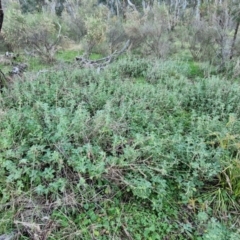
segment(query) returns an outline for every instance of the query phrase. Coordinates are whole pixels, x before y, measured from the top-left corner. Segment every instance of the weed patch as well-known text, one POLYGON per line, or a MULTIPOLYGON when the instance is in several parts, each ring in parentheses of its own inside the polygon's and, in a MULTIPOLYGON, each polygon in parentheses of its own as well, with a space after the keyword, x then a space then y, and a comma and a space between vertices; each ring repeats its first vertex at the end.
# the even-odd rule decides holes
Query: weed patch
MULTIPOLYGON (((51 72, 41 75, 34 81, 15 82, 11 88, 2 90, 0 106, 3 112, 0 123, 0 162, 1 166, 0 193, 2 205, 14 206, 17 212, 14 216, 15 225, 27 236, 38 234, 42 237, 49 226, 48 239, 60 238, 83 239, 97 238, 102 239, 116 238, 151 239, 163 239, 170 235, 175 239, 207 239, 213 229, 226 227, 227 233, 234 234, 227 228, 229 221, 219 225, 217 218, 222 220, 227 213, 236 219, 231 213, 238 204, 239 193, 238 178, 239 138, 235 133, 239 132, 239 86, 224 81, 216 77, 197 81, 192 85, 184 75, 188 71, 181 67, 181 76, 176 77, 177 73, 173 66, 163 65, 161 75, 153 75, 151 64, 141 60, 121 60, 101 74, 88 70, 80 70, 51 72), (216 221, 209 218, 197 229, 198 221, 195 214, 199 211, 212 215, 216 221), (226 208, 215 201, 217 188, 222 190, 221 203, 230 206, 226 208), (40 228, 30 228, 20 220, 20 216, 25 216, 26 222, 33 222, 40 228), (185 219, 179 222, 180 211, 176 209, 183 209, 184 214, 190 218, 190 223, 185 219), (34 210, 34 215, 28 216, 29 199, 34 210), (46 221, 40 220, 46 211, 46 221), (210 229, 207 236, 204 231, 210 229), (141 81, 146 77, 147 81, 141 81)), ((9 222, 1 221, 0 226, 3 232, 9 226, 9 222)), ((7 214, 7 207, 2 207, 1 214, 7 214)))

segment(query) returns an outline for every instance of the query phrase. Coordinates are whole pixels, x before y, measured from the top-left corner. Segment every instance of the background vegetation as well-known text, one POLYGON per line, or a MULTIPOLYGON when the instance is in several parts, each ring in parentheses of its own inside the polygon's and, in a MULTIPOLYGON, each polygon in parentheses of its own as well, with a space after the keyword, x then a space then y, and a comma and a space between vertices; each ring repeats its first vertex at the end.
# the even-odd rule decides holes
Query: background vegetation
POLYGON ((124 4, 120 1, 3 1, 5 13, 1 46, 2 51, 13 51, 18 56, 11 60, 3 55, 0 62, 1 70, 7 75, 13 64, 28 62, 28 72, 9 79, 9 83, 0 89, 0 234, 12 233, 16 239, 160 239, 232 240, 239 239, 240 185, 240 128, 239 41, 238 32, 240 7, 238 1, 142 1, 128 1, 124 4), (77 54, 93 60, 108 56, 121 48, 129 38, 131 45, 122 56, 102 70, 80 66, 74 61, 77 54))

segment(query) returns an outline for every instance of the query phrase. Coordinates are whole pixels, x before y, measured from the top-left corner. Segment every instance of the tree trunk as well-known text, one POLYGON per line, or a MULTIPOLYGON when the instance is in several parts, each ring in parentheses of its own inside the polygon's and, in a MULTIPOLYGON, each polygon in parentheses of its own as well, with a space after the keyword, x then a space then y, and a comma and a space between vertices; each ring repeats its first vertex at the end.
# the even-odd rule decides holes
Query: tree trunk
POLYGON ((195 16, 196 20, 200 21, 200 12, 201 0, 197 0, 197 2, 195 12, 195 16))
POLYGON ((1 31, 3 22, 4 14, 2 7, 2 1, 0 0, 0 33, 1 31))
POLYGON ((230 59, 234 58, 233 57, 233 54, 236 40, 238 31, 239 30, 240 22, 240 21, 237 21, 237 24, 235 30, 233 39, 231 49, 230 55, 230 59))

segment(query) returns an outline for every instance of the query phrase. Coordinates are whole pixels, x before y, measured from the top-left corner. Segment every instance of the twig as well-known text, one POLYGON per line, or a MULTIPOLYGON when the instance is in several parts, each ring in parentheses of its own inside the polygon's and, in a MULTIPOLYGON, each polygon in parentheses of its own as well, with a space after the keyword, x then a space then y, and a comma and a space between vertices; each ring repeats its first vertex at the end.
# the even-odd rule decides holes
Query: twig
POLYGON ((133 239, 129 233, 124 225, 122 225, 122 228, 124 233, 129 240, 133 240, 133 239))

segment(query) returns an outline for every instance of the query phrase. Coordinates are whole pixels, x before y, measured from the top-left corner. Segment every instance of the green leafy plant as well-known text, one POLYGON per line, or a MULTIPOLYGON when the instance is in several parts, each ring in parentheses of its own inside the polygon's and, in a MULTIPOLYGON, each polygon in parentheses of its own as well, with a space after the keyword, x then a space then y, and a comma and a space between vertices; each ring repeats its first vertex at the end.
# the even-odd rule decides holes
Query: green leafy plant
MULTIPOLYGON (((162 66, 162 75, 155 69, 155 77, 151 68, 152 64, 144 60, 123 58, 100 74, 88 69, 84 70, 71 68, 55 72, 50 71, 40 75, 33 81, 28 80, 28 73, 23 81, 16 81, 11 88, 2 90, 0 105, 2 111, 0 125, 0 162, 1 166, 0 193, 2 204, 14 204, 17 213, 14 219, 20 229, 27 230, 25 236, 32 236, 35 232, 22 224, 18 217, 27 213, 26 199, 33 199, 35 206, 45 206, 49 219, 61 225, 61 231, 53 226, 49 234, 50 239, 62 237, 107 239, 115 237, 130 236, 135 239, 147 238, 158 239, 172 234, 172 239, 185 239, 204 236, 200 229, 195 231, 197 221, 194 217, 196 211, 202 209, 212 216, 221 218, 228 213, 234 218, 232 211, 233 207, 237 207, 237 199, 239 195, 238 174, 239 137, 234 133, 239 131, 239 86, 224 81, 216 77, 208 79, 196 79, 193 85, 186 76, 188 72, 188 64, 180 66, 179 61, 171 61, 162 66), (154 81, 137 82, 135 78, 151 76, 154 81), (47 208, 49 200, 53 207, 47 208)), ((42 226, 40 236, 48 227, 49 222, 41 222, 41 213, 25 219, 42 226)), ((207 223, 203 222, 201 228, 206 229, 207 223)), ((2 228, 9 226, 4 222, 2 228)), ((3 207, 1 214, 7 209, 3 207)), ((227 227, 228 221, 222 225, 227 227)))

